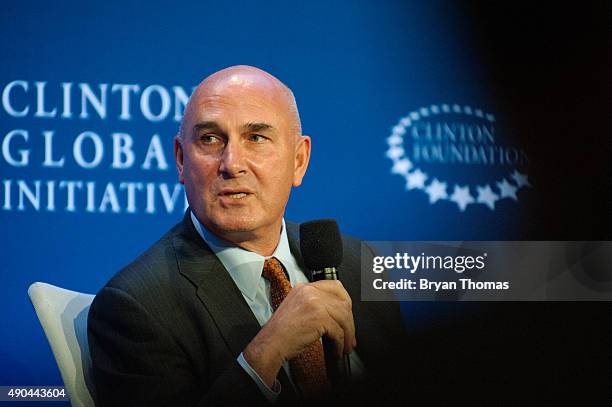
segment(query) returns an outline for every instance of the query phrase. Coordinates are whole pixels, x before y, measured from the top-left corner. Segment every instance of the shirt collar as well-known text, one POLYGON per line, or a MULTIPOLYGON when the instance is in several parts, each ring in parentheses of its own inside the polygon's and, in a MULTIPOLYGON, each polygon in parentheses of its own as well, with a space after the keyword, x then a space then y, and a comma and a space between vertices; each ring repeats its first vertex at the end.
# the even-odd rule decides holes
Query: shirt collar
MULTIPOLYGON (((253 252, 244 249, 219 238, 213 234, 201 224, 193 212, 191 210, 191 219, 194 226, 202 238, 208 245, 225 267, 243 295, 253 301, 259 284, 263 283, 262 272, 265 260, 274 256, 288 269, 295 263, 289 245, 284 218, 282 221, 281 233, 279 242, 272 256, 265 257, 253 252)), ((291 279, 291 272, 289 272, 289 278, 291 279)))

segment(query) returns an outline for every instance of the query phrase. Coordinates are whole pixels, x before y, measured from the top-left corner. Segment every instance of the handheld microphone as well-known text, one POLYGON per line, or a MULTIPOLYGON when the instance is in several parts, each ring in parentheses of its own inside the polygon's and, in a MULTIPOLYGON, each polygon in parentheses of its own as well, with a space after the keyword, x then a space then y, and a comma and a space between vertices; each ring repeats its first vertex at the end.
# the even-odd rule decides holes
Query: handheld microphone
MULTIPOLYGON (((332 219, 321 219, 300 224, 300 249, 305 264, 312 274, 312 281, 329 280, 339 280, 337 269, 342 262, 343 252, 342 240, 337 223, 332 219)), ((327 338, 323 336, 327 372, 332 383, 338 383, 351 377, 350 363, 348 355, 338 358, 334 355, 332 342, 327 338)))

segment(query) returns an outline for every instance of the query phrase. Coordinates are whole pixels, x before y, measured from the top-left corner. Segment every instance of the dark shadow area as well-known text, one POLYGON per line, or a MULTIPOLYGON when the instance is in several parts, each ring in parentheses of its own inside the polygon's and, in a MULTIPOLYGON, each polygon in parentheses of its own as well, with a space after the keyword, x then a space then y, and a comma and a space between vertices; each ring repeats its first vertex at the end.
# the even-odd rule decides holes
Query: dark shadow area
POLYGON ((612 176, 609 107, 610 83, 609 77, 610 63, 609 32, 611 9, 605 2, 555 3, 478 2, 464 8, 466 24, 473 29, 473 41, 481 46, 483 63, 488 67, 488 76, 482 80, 490 84, 498 102, 510 116, 518 143, 526 148, 529 158, 529 176, 536 192, 530 202, 529 217, 523 222, 524 240, 610 240, 610 234, 612 176))
MULTIPOLYGON (((522 225, 522 240, 610 240, 610 223, 612 179, 612 143, 609 132, 609 117, 610 71, 609 31, 611 10, 605 2, 581 2, 559 3, 474 2, 463 6, 455 5, 464 14, 466 30, 471 30, 474 42, 482 49, 482 60, 489 72, 481 80, 490 84, 499 104, 512 120, 513 132, 530 157, 529 174, 534 193, 528 202, 528 213, 522 225)), ((404 304, 404 314, 412 339, 406 350, 412 361, 408 372, 415 382, 415 389, 431 394, 431 399, 495 401, 516 398, 527 401, 540 400, 561 400, 571 393, 585 400, 605 400, 612 368, 610 324, 611 307, 609 302, 493 303, 413 303, 420 311, 431 310, 430 321, 425 325, 410 315, 410 304, 404 304), (418 329, 411 329, 412 322, 421 324, 418 329)))

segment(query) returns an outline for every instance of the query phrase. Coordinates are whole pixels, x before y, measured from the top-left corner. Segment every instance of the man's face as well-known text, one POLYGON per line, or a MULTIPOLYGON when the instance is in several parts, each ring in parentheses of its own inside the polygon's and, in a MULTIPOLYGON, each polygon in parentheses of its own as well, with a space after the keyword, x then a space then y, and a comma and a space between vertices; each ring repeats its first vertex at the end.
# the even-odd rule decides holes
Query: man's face
POLYGON ((307 166, 310 152, 310 138, 296 135, 294 117, 290 112, 286 97, 275 84, 258 77, 231 75, 207 85, 195 92, 183 126, 183 140, 175 140, 175 152, 180 183, 184 183, 189 204, 199 220, 210 230, 218 236, 238 244, 252 240, 270 237, 277 239, 285 208, 292 186, 299 186, 307 166))

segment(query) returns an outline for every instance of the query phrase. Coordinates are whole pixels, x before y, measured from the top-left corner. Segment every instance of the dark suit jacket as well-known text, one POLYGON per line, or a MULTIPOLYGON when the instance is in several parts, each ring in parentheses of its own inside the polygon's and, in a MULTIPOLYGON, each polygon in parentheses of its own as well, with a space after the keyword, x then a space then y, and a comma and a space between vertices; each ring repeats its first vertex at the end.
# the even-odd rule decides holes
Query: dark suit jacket
MULTIPOLYGON (((89 311, 88 334, 98 406, 165 406, 252 405, 266 404, 266 400, 254 382, 238 363, 236 359, 261 327, 228 272, 195 230, 188 210, 184 219, 132 263, 117 273, 97 294, 89 311)), ((353 310, 356 327, 357 351, 367 368, 369 380, 378 378, 381 372, 388 371, 389 353, 396 353, 404 334, 396 302, 360 302, 360 271, 361 241, 344 236, 344 258, 338 274, 354 302, 353 310)), ((282 389, 278 402, 282 404, 294 404, 299 400, 282 368, 278 376, 282 389)), ((305 271, 300 255, 297 225, 286 222, 291 251, 305 271)), ((358 390, 349 388, 335 392, 334 397, 348 397, 358 390)))

